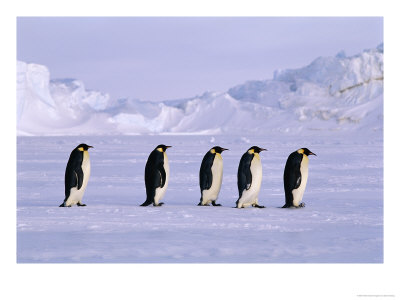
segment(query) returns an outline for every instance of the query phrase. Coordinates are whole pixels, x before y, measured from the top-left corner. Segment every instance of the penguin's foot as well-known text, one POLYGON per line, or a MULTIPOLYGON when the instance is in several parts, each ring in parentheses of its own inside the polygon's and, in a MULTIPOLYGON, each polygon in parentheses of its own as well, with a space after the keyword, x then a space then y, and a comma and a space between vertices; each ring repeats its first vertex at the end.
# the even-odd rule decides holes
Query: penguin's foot
POLYGON ((212 201, 212 205, 215 206, 223 206, 220 204, 216 204, 216 201, 212 201))
POLYGON ((152 205, 156 206, 161 206, 165 203, 161 202, 159 203, 157 205, 155 204, 152 205))
POLYGON ((58 207, 65 207, 64 203, 65 204, 64 202, 58 207))
POLYGON ((257 204, 252 205, 257 208, 265 208, 265 206, 261 206, 257 204))
POLYGON ((78 202, 77 205, 78 206, 86 206, 86 204, 83 204, 78 202))
POLYGON ((291 208, 295 209, 297 208, 301 208, 305 207, 305 203, 303 202, 301 203, 297 206, 286 204, 281 208, 291 208))

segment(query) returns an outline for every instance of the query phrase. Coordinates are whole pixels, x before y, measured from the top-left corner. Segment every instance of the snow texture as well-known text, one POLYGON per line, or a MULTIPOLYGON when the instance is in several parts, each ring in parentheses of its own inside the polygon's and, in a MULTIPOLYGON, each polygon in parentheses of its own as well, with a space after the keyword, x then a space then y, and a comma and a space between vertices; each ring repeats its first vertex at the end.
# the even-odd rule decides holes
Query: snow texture
POLYGON ((382 139, 365 141, 361 138, 329 135, 317 137, 269 136, 162 136, 18 137, 17 261, 21 263, 44 262, 60 262, 179 263, 383 263, 383 154, 382 139), (63 177, 70 150, 81 141, 95 146, 91 151, 92 174, 83 201, 87 207, 58 208, 63 199, 63 177), (263 177, 259 200, 264 209, 253 208, 233 209, 238 196, 236 173, 241 155, 253 144, 267 148, 268 152, 262 152, 263 177), (303 200, 307 205, 303 209, 279 209, 284 204, 283 171, 287 156, 301 146, 306 146, 319 156, 310 158, 308 185, 303 200), (139 207, 145 199, 144 168, 149 152, 161 142, 173 146, 168 151, 171 173, 163 207, 139 207), (198 174, 203 154, 216 144, 230 148, 222 154, 224 161, 224 177, 218 201, 223 207, 199 207, 200 192, 198 174))

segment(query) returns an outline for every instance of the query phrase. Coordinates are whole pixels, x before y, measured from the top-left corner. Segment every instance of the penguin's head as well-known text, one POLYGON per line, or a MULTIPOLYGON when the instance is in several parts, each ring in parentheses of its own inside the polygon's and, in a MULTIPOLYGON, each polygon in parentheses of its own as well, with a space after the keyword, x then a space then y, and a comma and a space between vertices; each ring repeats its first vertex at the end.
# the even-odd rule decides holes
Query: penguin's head
POLYGON ((166 149, 171 147, 173 146, 167 146, 163 144, 161 144, 157 146, 156 149, 157 151, 162 152, 162 153, 166 151, 166 149))
POLYGON ((267 149, 261 148, 257 146, 252 146, 252 147, 248 149, 248 153, 252 154, 256 153, 260 153, 262 151, 267 151, 267 149))
POLYGON ((83 152, 84 151, 88 151, 89 148, 93 148, 93 146, 90 146, 86 144, 81 144, 77 146, 76 149, 78 149, 78 150, 83 152))
POLYGON ((210 152, 214 154, 215 153, 219 153, 220 155, 223 151, 228 150, 230 149, 223 148, 219 146, 216 146, 212 148, 211 147, 210 152))
POLYGON ((298 153, 303 154, 307 156, 311 155, 315 155, 316 157, 316 154, 312 152, 307 148, 299 148, 301 149, 297 150, 298 153))

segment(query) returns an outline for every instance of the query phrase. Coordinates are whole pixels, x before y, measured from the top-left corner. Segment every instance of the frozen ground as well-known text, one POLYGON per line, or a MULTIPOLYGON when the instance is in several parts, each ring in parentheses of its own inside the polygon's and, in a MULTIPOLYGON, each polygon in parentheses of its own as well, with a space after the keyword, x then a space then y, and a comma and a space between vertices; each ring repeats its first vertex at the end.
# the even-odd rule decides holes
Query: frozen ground
POLYGON ((341 263, 383 263, 383 141, 380 134, 339 133, 316 132, 302 137, 287 135, 243 136, 186 136, 182 135, 140 136, 36 137, 18 137, 17 178, 17 261, 21 263, 51 262, 164 263, 341 263), (63 198, 63 180, 66 163, 71 150, 82 141, 95 147, 91 152, 92 173, 84 199, 85 207, 59 208, 63 198), (263 180, 259 202, 267 208, 232 209, 237 198, 236 174, 240 157, 252 144, 269 149, 261 154, 263 166, 263 180), (310 158, 310 175, 304 199, 305 209, 280 209, 284 202, 284 195, 282 178, 285 161, 289 153, 305 145, 319 156, 310 158), (162 207, 138 207, 145 199, 143 172, 148 154, 159 143, 173 145, 168 151, 171 171, 170 183, 162 207), (202 157, 215 144, 231 149, 223 153, 224 177, 219 200, 223 207, 196 207, 199 200, 198 173, 202 157))

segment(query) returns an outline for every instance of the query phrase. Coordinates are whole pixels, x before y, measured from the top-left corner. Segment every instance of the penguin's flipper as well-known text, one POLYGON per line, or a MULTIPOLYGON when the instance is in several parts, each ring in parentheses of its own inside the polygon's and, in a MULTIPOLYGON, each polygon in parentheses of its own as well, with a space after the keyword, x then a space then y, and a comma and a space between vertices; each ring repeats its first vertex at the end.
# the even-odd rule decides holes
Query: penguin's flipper
POLYGON ((210 189, 210 188, 212 184, 213 177, 211 169, 211 167, 203 169, 203 172, 200 172, 200 187, 201 191, 210 189))
POLYGON ((285 167, 284 175, 284 179, 286 187, 284 187, 289 189, 287 190, 293 191, 291 190, 296 189, 300 186, 302 179, 301 173, 300 169, 303 156, 297 153, 294 153, 291 159, 288 159, 287 164, 285 167))
POLYGON ((83 181, 83 172, 81 166, 83 159, 83 153, 80 151, 76 151, 74 150, 71 154, 67 164, 65 175, 65 199, 69 198, 71 188, 76 187, 77 187, 79 190, 82 185, 83 181))
POLYGON ((81 167, 80 167, 76 169, 75 172, 77 180, 77 188, 78 190, 82 187, 84 174, 83 175, 83 171, 81 167))
POLYGON ((252 184, 252 175, 250 169, 250 164, 249 167, 245 169, 246 183, 246 190, 249 190, 252 184))
POLYGON ((295 172, 295 180, 296 180, 295 182, 294 189, 296 189, 300 186, 302 179, 301 173, 300 171, 300 167, 298 172, 295 172))
POLYGON ((246 154, 245 155, 242 160, 239 167, 242 174, 244 175, 242 180, 242 184, 243 184, 245 189, 248 190, 249 190, 252 184, 251 164, 252 160, 253 160, 254 154, 250 155, 246 154))
POLYGON ((163 164, 159 164, 158 166, 158 170, 160 173, 161 181, 160 186, 161 188, 164 187, 166 180, 166 174, 163 164))
POLYGON ((251 162, 253 156, 248 155, 244 156, 243 156, 241 160, 239 165, 238 176, 238 181, 239 199, 240 199, 244 190, 249 190, 251 186, 252 180, 252 176, 250 168, 251 162))
POLYGON ((71 170, 67 170, 65 176, 65 198, 64 203, 69 196, 70 196, 70 192, 71 188, 76 187, 77 187, 78 183, 78 177, 75 171, 71 170))
POLYGON ((293 173, 288 176, 289 177, 288 181, 289 183, 287 187, 285 187, 285 200, 286 204, 285 204, 284 208, 288 208, 293 206, 293 190, 297 189, 300 186, 302 178, 300 170, 300 165, 297 170, 297 168, 295 168, 293 173))
POLYGON ((292 191, 300 186, 302 179, 300 169, 301 163, 303 156, 295 151, 294 153, 290 154, 286 163, 284 173, 284 179, 285 201, 285 205, 281 208, 288 208, 293 206, 293 196, 292 191))
POLYGON ((213 177, 212 172, 212 166, 216 155, 210 152, 207 152, 207 153, 204 157, 201 164, 199 176, 200 176, 200 189, 201 191, 210 189, 212 184, 213 177))

